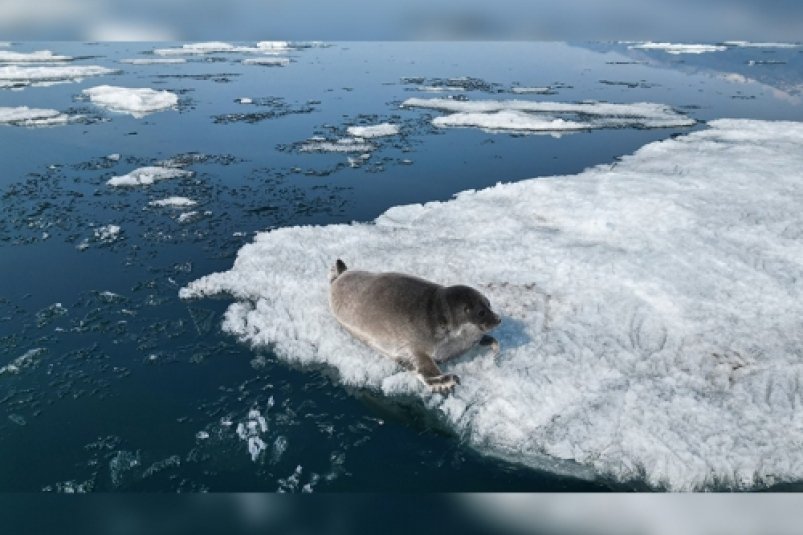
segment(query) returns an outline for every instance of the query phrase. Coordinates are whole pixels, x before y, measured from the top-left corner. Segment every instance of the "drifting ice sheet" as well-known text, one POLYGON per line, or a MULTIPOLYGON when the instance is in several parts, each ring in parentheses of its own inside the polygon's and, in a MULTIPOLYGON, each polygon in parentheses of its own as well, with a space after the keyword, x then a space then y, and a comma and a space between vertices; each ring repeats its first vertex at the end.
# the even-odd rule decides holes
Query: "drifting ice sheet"
POLYGON ((68 61, 74 59, 69 56, 54 55, 52 51, 46 50, 40 50, 42 51, 26 52, 0 51, 0 63, 21 63, 44 62, 53 62, 68 61))
POLYGON ((386 394, 418 394, 466 443, 484 453, 543 467, 558 458, 575 468, 622 481, 639 480, 667 489, 749 488, 803 478, 803 416, 800 384, 803 380, 803 206, 803 123, 719 119, 707 130, 647 145, 613 166, 600 166, 577 175, 536 179, 458 194, 454 201, 394 207, 370 224, 291 227, 260 234, 240 251, 232 270, 200 278, 180 291, 183 299, 226 293, 238 300, 228 308, 222 328, 255 345, 272 347, 280 358, 303 364, 325 363, 338 369, 342 383, 382 390, 386 394), (328 269, 338 256, 354 269, 404 271, 447 284, 468 283, 484 291, 504 319, 496 334, 503 348, 496 363, 482 351, 444 366, 463 380, 452 396, 429 395, 414 377, 353 339, 337 325, 327 308, 328 269))
POLYGON ((283 41, 263 41, 257 43, 256 47, 244 46, 238 46, 225 42, 205 42, 185 44, 178 48, 162 48, 153 50, 154 54, 161 55, 198 55, 220 53, 244 53, 275 54, 288 51, 290 47, 288 43, 283 41))
POLYGON ((148 65, 155 64, 159 65, 164 64, 180 64, 185 63, 188 61, 183 58, 128 58, 119 60, 119 63, 127 64, 140 65, 148 65))
POLYGON ((698 54, 712 52, 718 52, 727 50, 727 46, 720 45, 700 44, 679 44, 663 42, 645 42, 631 45, 627 48, 636 49, 661 50, 670 54, 678 55, 681 54, 698 54))
POLYGON ((347 128, 347 133, 351 136, 361 138, 369 138, 389 136, 397 135, 399 132, 399 127, 396 125, 388 123, 382 123, 377 125, 367 126, 351 126, 347 128))
POLYGON ((108 185, 116 187, 121 186, 131 186, 150 185, 157 181, 167 179, 188 177, 194 174, 190 171, 170 167, 148 166, 136 169, 125 175, 113 177, 107 181, 108 185))
POLYGON ((250 58, 242 60, 243 64, 255 65, 270 66, 284 66, 288 65, 291 61, 287 58, 281 57, 269 57, 267 58, 250 58))
POLYGON ((332 141, 321 139, 311 139, 299 146, 299 151, 304 152, 342 152, 346 153, 357 152, 371 152, 377 147, 360 139, 356 138, 342 138, 332 141))
POLYGON ((19 126, 44 126, 63 125, 70 121, 70 116, 53 109, 42 109, 23 107, 0 107, 0 124, 19 126))
POLYGON ((456 113, 448 116, 435 118, 432 122, 435 126, 472 126, 491 130, 514 131, 532 131, 536 132, 619 127, 659 128, 689 126, 695 124, 694 120, 679 113, 664 105, 653 103, 639 103, 625 104, 590 102, 575 103, 516 100, 491 100, 463 101, 439 98, 428 99, 413 98, 403 101, 402 107, 424 108, 456 113))
POLYGON ((86 77, 102 75, 114 73, 116 71, 104 67, 91 65, 83 66, 76 65, 23 67, 15 65, 0 66, 0 87, 21 87, 31 85, 49 85, 55 83, 80 82, 86 77))
POLYGON ((166 90, 158 91, 147 88, 128 88, 103 85, 83 90, 83 94, 89 96, 90 101, 111 111, 131 114, 136 118, 141 118, 148 114, 173 108, 178 104, 178 96, 166 90))
POLYGON ((150 206, 165 207, 190 207, 196 205, 196 201, 193 200, 186 197, 175 196, 167 198, 151 201, 148 203, 150 206))

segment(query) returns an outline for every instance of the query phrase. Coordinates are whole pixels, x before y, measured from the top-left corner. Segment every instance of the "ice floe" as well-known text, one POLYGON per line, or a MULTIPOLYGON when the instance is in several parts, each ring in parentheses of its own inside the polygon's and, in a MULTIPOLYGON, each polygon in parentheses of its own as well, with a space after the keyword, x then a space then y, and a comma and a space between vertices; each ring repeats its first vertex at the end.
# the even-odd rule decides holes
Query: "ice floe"
MULTIPOLYGON (((257 407, 249 411, 245 421, 238 423, 236 430, 236 434, 243 440, 247 442, 248 451, 251 457, 252 461, 256 462, 261 452, 267 448, 267 445, 263 439, 268 430, 267 420, 257 407)), ((273 398, 271 397, 268 402, 266 413, 273 404, 273 398)))
POLYGON ((351 136, 358 138, 371 138, 397 135, 399 133, 399 129, 398 125, 387 123, 382 123, 377 125, 365 126, 351 126, 347 128, 347 133, 351 136))
POLYGON ((143 65, 149 65, 153 64, 157 65, 172 64, 182 64, 188 61, 184 58, 124 58, 126 59, 121 59, 117 62, 124 64, 143 65))
POLYGON ((685 54, 699 54, 704 53, 725 51, 728 47, 723 45, 705 44, 688 44, 661 42, 645 42, 629 45, 628 48, 632 49, 655 50, 660 50, 674 55, 685 54))
POLYGON ((298 150, 302 152, 342 152, 346 153, 353 152, 372 152, 376 147, 372 144, 366 142, 362 139, 358 138, 342 138, 332 141, 324 139, 311 138, 311 139, 299 145, 298 150))
POLYGON ((89 97, 90 101, 111 111, 131 114, 136 118, 140 118, 151 113, 172 109, 177 105, 178 101, 177 95, 169 91, 164 90, 158 91, 148 88, 130 88, 102 85, 83 90, 83 94, 89 97))
POLYGON ((530 87, 515 86, 511 88, 511 93, 522 94, 550 94, 554 92, 552 88, 548 86, 530 87))
POLYGON ((121 227, 118 225, 110 224, 95 228, 94 233, 95 239, 101 242, 108 243, 113 242, 120 238, 121 234, 121 227))
POLYGON ((22 52, 6 51, 0 51, 0 63, 27 63, 50 62, 59 62, 72 60, 73 58, 69 56, 57 55, 48 50, 43 50, 31 52, 22 52))
POLYGON ((163 207, 188 207, 195 206, 197 203, 193 200, 186 197, 175 196, 152 201, 148 203, 150 206, 163 207))
POLYGON ((624 481, 635 480, 666 489, 754 488, 803 477, 803 416, 800 384, 803 379, 803 192, 803 123, 716 119, 704 130, 647 145, 613 165, 598 166, 576 175, 541 178, 458 194, 453 201, 393 207, 372 223, 282 228, 260 234, 240 250, 231 270, 197 279, 179 292, 183 298, 228 294, 236 299, 225 314, 222 329, 255 346, 271 348, 279 358, 299 364, 334 366, 344 384, 380 390, 387 395, 417 396, 467 443, 480 452, 533 466, 624 481), (412 375, 353 339, 339 327, 328 310, 328 269, 338 256, 354 269, 406 271, 446 284, 467 283, 485 292, 504 320, 495 333, 503 348, 496 359, 480 351, 445 365, 463 381, 451 397, 429 394, 412 375))
POLYGON ((0 107, 0 125, 27 126, 47 126, 62 125, 67 123, 74 118, 67 114, 51 109, 30 108, 25 106, 19 107, 0 107))
POLYGON ((242 62, 244 64, 254 65, 271 66, 287 66, 290 62, 289 58, 279 57, 268 57, 266 58, 251 58, 243 59, 242 62))
POLYGON ((124 186, 128 187, 133 186, 150 185, 157 181, 162 180, 176 178, 183 178, 192 176, 193 172, 186 170, 172 167, 152 166, 147 166, 136 169, 125 175, 115 176, 107 181, 108 185, 116 187, 124 186))
POLYGON ((645 102, 628 104, 593 102, 570 103, 517 100, 485 100, 469 101, 439 98, 430 99, 412 98, 404 101, 401 107, 431 109, 455 113, 433 119, 434 126, 471 126, 491 130, 536 132, 618 127, 630 127, 653 128, 689 126, 695 124, 694 120, 677 112, 665 105, 645 102))
POLYGON ((57 83, 80 82, 86 77, 110 74, 117 72, 106 67, 91 65, 24 66, 12 65, 0 66, 0 88, 7 87, 44 86, 57 83))
POLYGON ((799 48, 803 45, 795 43, 764 42, 733 41, 725 41, 723 44, 730 46, 752 48, 799 48))
POLYGON ((178 223, 182 224, 190 221, 196 217, 200 213, 197 211, 190 211, 188 212, 180 213, 177 219, 178 223))
POLYGON ((204 42, 185 44, 177 48, 159 48, 154 50, 153 53, 159 55, 199 55, 221 53, 240 53, 273 54, 284 53, 291 49, 290 44, 284 41, 260 41, 254 46, 248 46, 234 45, 230 43, 217 41, 204 42))

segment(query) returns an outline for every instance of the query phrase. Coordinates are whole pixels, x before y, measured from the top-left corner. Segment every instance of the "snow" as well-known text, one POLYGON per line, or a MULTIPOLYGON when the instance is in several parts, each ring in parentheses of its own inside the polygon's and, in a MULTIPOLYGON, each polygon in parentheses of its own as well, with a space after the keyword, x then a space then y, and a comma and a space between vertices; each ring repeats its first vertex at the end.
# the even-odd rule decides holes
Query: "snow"
POLYGON ((268 58, 249 58, 242 60, 243 64, 255 65, 270 66, 284 66, 288 65, 291 61, 287 58, 277 57, 270 57, 268 58))
POLYGON ((628 104, 593 102, 574 103, 520 100, 487 100, 465 101, 443 98, 422 99, 412 98, 404 101, 401 107, 431 109, 454 113, 448 116, 435 118, 432 122, 437 126, 473 126, 492 130, 515 131, 548 131, 631 126, 645 128, 677 127, 695 125, 694 120, 673 110, 665 105, 645 102, 628 104))
POLYGON ((375 150, 375 146, 358 138, 343 138, 332 141, 321 139, 315 139, 313 138, 300 145, 299 150, 303 152, 369 152, 375 150))
POLYGON ((150 185, 157 181, 174 178, 182 178, 192 176, 193 172, 177 168, 156 166, 147 166, 136 169, 125 175, 113 177, 107 181, 108 185, 116 187, 121 186, 131 186, 150 185))
POLYGON ((676 490, 731 488, 749 489, 803 478, 803 413, 800 409, 803 374, 803 196, 803 123, 716 119, 704 130, 649 144, 612 165, 599 166, 576 175, 541 178, 460 193, 452 201, 393 207, 371 223, 283 228, 260 234, 241 249, 231 270, 202 277, 179 291, 182 299, 227 294, 236 300, 224 314, 223 329, 255 347, 269 347, 281 359, 303 365, 328 365, 338 370, 341 383, 382 392, 393 399, 416 397, 462 440, 479 452, 536 467, 583 476, 642 481, 654 487, 676 490), (338 256, 354 269, 406 271, 445 284, 468 283, 484 292, 504 320, 495 333, 502 347, 496 359, 480 349, 445 366, 446 371, 459 375, 463 383, 448 398, 427 392, 411 373, 373 352, 341 329, 328 310, 328 270, 338 256))
POLYGON ((148 203, 150 206, 163 207, 186 207, 195 206, 197 203, 193 200, 186 197, 175 196, 152 201, 148 203))
POLYGON ((178 95, 165 90, 159 91, 147 88, 130 88, 102 85, 83 90, 83 94, 88 96, 90 101, 111 111, 131 114, 136 118, 141 118, 148 114, 173 108, 178 104, 178 95))
POLYGON ((803 46, 803 45, 794 43, 761 42, 735 41, 725 41, 723 44, 731 46, 754 48, 797 48, 803 46))
POLYGON ((351 126, 347 128, 347 133, 351 136, 359 138, 369 138, 389 136, 397 135, 399 132, 399 127, 396 125, 388 123, 382 123, 377 125, 367 126, 351 126))
POLYGON ((720 45, 700 44, 680 44, 664 42, 646 42, 631 45, 627 48, 634 49, 661 50, 670 54, 678 55, 681 54, 698 54, 712 52, 718 52, 727 50, 727 46, 720 45))
POLYGON ((73 60, 73 58, 69 56, 55 55, 52 51, 46 50, 39 50, 41 51, 27 52, 0 51, 0 63, 19 63, 42 62, 56 62, 73 60))
POLYGON ((119 63, 128 64, 138 65, 165 64, 180 64, 188 62, 185 58, 127 58, 119 60, 119 63))
POLYGON ((55 83, 80 82, 86 77, 110 74, 117 71, 100 66, 87 65, 43 66, 26 67, 14 65, 0 66, 0 87, 38 85, 48 85, 55 83))
POLYGON ((24 106, 20 107, 0 107, 0 125, 29 126, 45 126, 62 125, 68 123, 72 117, 53 109, 47 109, 31 108, 24 106))

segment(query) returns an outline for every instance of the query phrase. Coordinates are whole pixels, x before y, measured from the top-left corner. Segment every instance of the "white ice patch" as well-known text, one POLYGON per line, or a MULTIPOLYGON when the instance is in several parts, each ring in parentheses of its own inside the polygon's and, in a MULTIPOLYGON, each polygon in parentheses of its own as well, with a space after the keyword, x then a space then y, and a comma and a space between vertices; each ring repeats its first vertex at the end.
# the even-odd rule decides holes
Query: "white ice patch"
POLYGON ((287 42, 281 41, 262 41, 257 43, 255 47, 234 45, 230 43, 217 41, 212 42, 205 42, 185 44, 178 48, 161 48, 153 50, 154 54, 165 56, 174 55, 199 55, 221 53, 240 53, 263 54, 275 54, 287 52, 291 47, 287 42))
POLYGON ((0 367, 0 375, 11 374, 15 375, 20 373, 22 370, 36 366, 40 357, 46 350, 43 348, 35 348, 29 350, 25 353, 4 366, 0 367))
POLYGON ((803 45, 795 43, 762 42, 734 41, 725 41, 723 44, 730 46, 752 48, 797 48, 803 46, 803 45))
POLYGON ((706 44, 682 44, 663 42, 646 42, 631 45, 627 48, 633 49, 660 50, 674 55, 685 54, 697 54, 713 52, 718 52, 727 50, 727 46, 706 44))
POLYGON ((371 152, 377 147, 359 138, 342 138, 334 141, 316 139, 312 139, 300 145, 298 149, 302 152, 342 152, 346 153, 353 152, 371 152))
POLYGON ((369 138, 389 136, 397 135, 399 132, 399 127, 396 125, 388 123, 382 123, 377 125, 365 126, 351 126, 347 128, 347 133, 351 136, 359 138, 369 138))
POLYGON ((471 126, 491 130, 514 131, 553 131, 619 127, 655 128, 689 126, 695 124, 694 120, 675 111, 665 105, 645 102, 628 104, 593 102, 570 103, 520 100, 486 100, 468 101, 440 98, 425 99, 413 98, 403 101, 402 106, 453 112, 453 115, 435 118, 432 122, 437 126, 471 126))
POLYGON ((50 85, 57 83, 80 82, 86 77, 110 74, 117 71, 100 66, 88 65, 44 66, 27 67, 14 65, 0 66, 0 87, 17 87, 50 85))
POLYGON ((173 93, 165 90, 159 91, 147 88, 128 88, 104 85, 82 90, 83 94, 88 96, 90 101, 111 111, 130 114, 136 118, 140 118, 151 113, 162 111, 174 108, 178 102, 178 97, 173 93))
MULTIPOLYGON (((236 430, 236 434, 243 440, 247 442, 248 451, 253 462, 255 463, 261 452, 268 448, 264 438, 268 430, 267 420, 257 408, 250 410, 245 421, 238 423, 236 430)), ((273 404, 273 398, 271 397, 268 402, 266 413, 273 404)))
POLYGON ((522 87, 518 86, 511 88, 511 92, 518 94, 544 94, 551 93, 552 89, 548 86, 540 87, 522 87))
POLYGON ((162 180, 176 178, 182 178, 192 176, 193 172, 185 170, 171 167, 151 166, 148 166, 136 169, 125 175, 113 177, 107 181, 108 185, 117 187, 122 186, 133 186, 150 185, 157 181, 162 180))
POLYGON ((152 201, 148 203, 150 206, 163 207, 188 207, 195 206, 197 203, 193 200, 186 197, 175 196, 152 201))
POLYGON ((253 104, 253 99, 246 97, 241 97, 235 100, 239 103, 242 104, 253 104))
POLYGON ((171 64, 180 64, 188 62, 185 58, 127 58, 119 60, 119 63, 125 64, 142 65, 149 65, 154 64, 158 65, 171 64))
POLYGON ((284 66, 288 65, 291 61, 287 58, 279 57, 270 57, 266 58, 251 58, 243 59, 242 62, 244 64, 254 65, 271 66, 284 66))
POLYGON ((57 55, 48 50, 39 50, 41 51, 27 52, 0 51, 0 63, 27 63, 50 62, 59 62, 72 60, 73 58, 69 56, 57 55))
POLYGON ((95 239, 101 242, 108 243, 113 242, 120 238, 121 232, 121 227, 117 225, 110 224, 108 225, 102 226, 95 229, 94 232, 95 239))
POLYGON ((62 125, 67 123, 71 120, 71 116, 52 109, 45 109, 23 107, 0 107, 0 125, 26 126, 30 127, 35 126, 47 126, 62 125))
POLYGON ((185 212, 180 214, 177 219, 178 223, 182 224, 192 220, 193 219, 197 216, 198 216, 199 212, 197 211, 188 211, 190 212, 185 212))
POLYGON ((622 481, 635 480, 674 490, 729 487, 746 489, 803 478, 803 414, 800 384, 803 378, 803 191, 803 123, 717 119, 705 130, 647 145, 615 164, 595 167, 577 175, 541 178, 461 193, 453 201, 394 207, 372 223, 283 228, 259 234, 240 250, 232 270, 199 278, 180 291, 182 299, 227 293, 237 299, 226 312, 222 328, 256 347, 269 347, 288 362, 335 366, 343 383, 393 394, 417 395, 470 446, 481 452, 542 468, 560 462, 560 470, 585 471, 622 481), (409 272, 444 284, 469 283, 485 293, 504 320, 494 333, 502 345, 497 360, 480 351, 445 365, 445 370, 459 375, 463 383, 448 397, 429 394, 414 376, 356 341, 337 324, 328 308, 328 270, 338 256, 354 269, 409 272))

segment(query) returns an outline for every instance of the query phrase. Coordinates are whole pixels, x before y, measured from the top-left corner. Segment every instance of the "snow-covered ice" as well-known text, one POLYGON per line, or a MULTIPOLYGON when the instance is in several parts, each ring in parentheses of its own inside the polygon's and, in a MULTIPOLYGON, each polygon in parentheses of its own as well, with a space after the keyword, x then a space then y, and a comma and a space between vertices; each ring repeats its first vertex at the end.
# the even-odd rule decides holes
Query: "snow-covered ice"
POLYGON ((226 293, 237 299, 226 312, 222 328, 252 345, 271 348, 283 360, 336 367, 342 383, 420 399, 467 444, 481 452, 533 466, 628 481, 637 480, 666 489, 753 488, 803 477, 803 416, 800 384, 803 379, 803 206, 803 123, 716 119, 704 130, 647 145, 613 165, 598 166, 576 175, 541 178, 458 194, 453 201, 393 207, 372 223, 283 228, 260 234, 240 251, 232 269, 197 279, 179 292, 184 299, 226 293), (480 350, 445 366, 463 380, 451 397, 429 394, 413 375, 359 343, 340 328, 328 310, 328 269, 338 256, 354 269, 407 271, 445 284, 466 283, 483 290, 504 319, 495 333, 502 347, 496 360, 480 350))
POLYGON ((628 47, 632 49, 659 50, 675 55, 684 54, 698 54, 712 52, 718 52, 727 50, 727 46, 722 45, 702 44, 690 44, 659 42, 644 42, 642 43, 633 44, 628 47))
POLYGON ((72 60, 73 58, 69 56, 58 55, 49 50, 43 50, 31 52, 22 52, 6 51, 0 51, 0 63, 27 63, 50 62, 59 62, 72 60))
POLYGON ((431 109, 454 113, 447 116, 434 118, 432 122, 435 126, 471 126, 491 130, 536 132, 633 126, 631 127, 652 128, 689 126, 695 124, 694 120, 677 112, 665 105, 645 102, 626 104, 595 102, 584 102, 576 103, 518 100, 486 100, 468 101, 440 98, 425 99, 412 98, 404 101, 401 107, 431 109))
POLYGON ((195 206, 197 203, 193 200, 186 197, 177 196, 173 196, 163 199, 155 200, 148 203, 150 206, 163 207, 188 207, 195 206))
POLYGON ((121 233, 121 228, 119 225, 109 224, 96 228, 94 231, 94 235, 96 239, 102 242, 108 243, 116 241, 120 237, 121 233))
POLYGON ((731 41, 725 41, 723 44, 731 46, 751 48, 797 48, 803 46, 803 45, 795 43, 766 42, 731 41))
MULTIPOLYGON (((247 442, 248 451, 251 457, 252 461, 256 462, 261 452, 267 448, 267 445, 263 439, 268 430, 267 420, 263 414, 256 408, 250 410, 245 421, 238 423, 236 430, 236 434, 243 440, 247 442)), ((273 404, 273 398, 271 397, 268 402, 266 413, 273 404)))
POLYGON ((136 118, 141 118, 148 114, 173 108, 177 105, 178 101, 177 95, 169 91, 164 90, 158 91, 148 88, 130 88, 102 85, 83 90, 83 94, 88 96, 90 101, 111 111, 131 114, 136 118))
POLYGON ((157 181, 162 180, 176 178, 183 178, 192 176, 193 172, 186 170, 172 167, 152 166, 147 166, 136 169, 125 175, 115 176, 108 180, 107 184, 114 187, 125 186, 133 186, 150 185, 157 181))
POLYGON ((290 45, 286 42, 282 41, 262 41, 257 43, 256 46, 242 46, 220 41, 214 41, 210 42, 202 42, 185 44, 177 48, 158 48, 152 52, 157 55, 167 56, 172 55, 199 55, 219 53, 240 53, 263 54, 274 54, 283 53, 291 49, 290 45))
POLYGON ((371 138, 398 135, 399 131, 399 126, 389 123, 380 123, 380 124, 368 126, 351 126, 347 128, 347 133, 351 136, 359 138, 371 138))
POLYGON ((29 126, 47 126, 62 125, 68 123, 71 119, 70 115, 51 109, 30 108, 25 106, 19 107, 0 107, 0 125, 29 126))
POLYGON ((177 219, 178 223, 182 224, 187 222, 195 218, 199 213, 198 211, 190 211, 188 212, 184 212, 180 214, 179 215, 177 219))
POLYGON ((527 87, 517 86, 511 88, 511 92, 518 94, 547 94, 552 92, 551 88, 547 86, 533 87, 527 87))
POLYGON ((29 66, 8 65, 0 67, 0 87, 22 87, 31 85, 38 86, 51 85, 55 83, 80 82, 86 77, 110 74, 117 71, 104 67, 93 65, 67 65, 45 66, 29 66))

